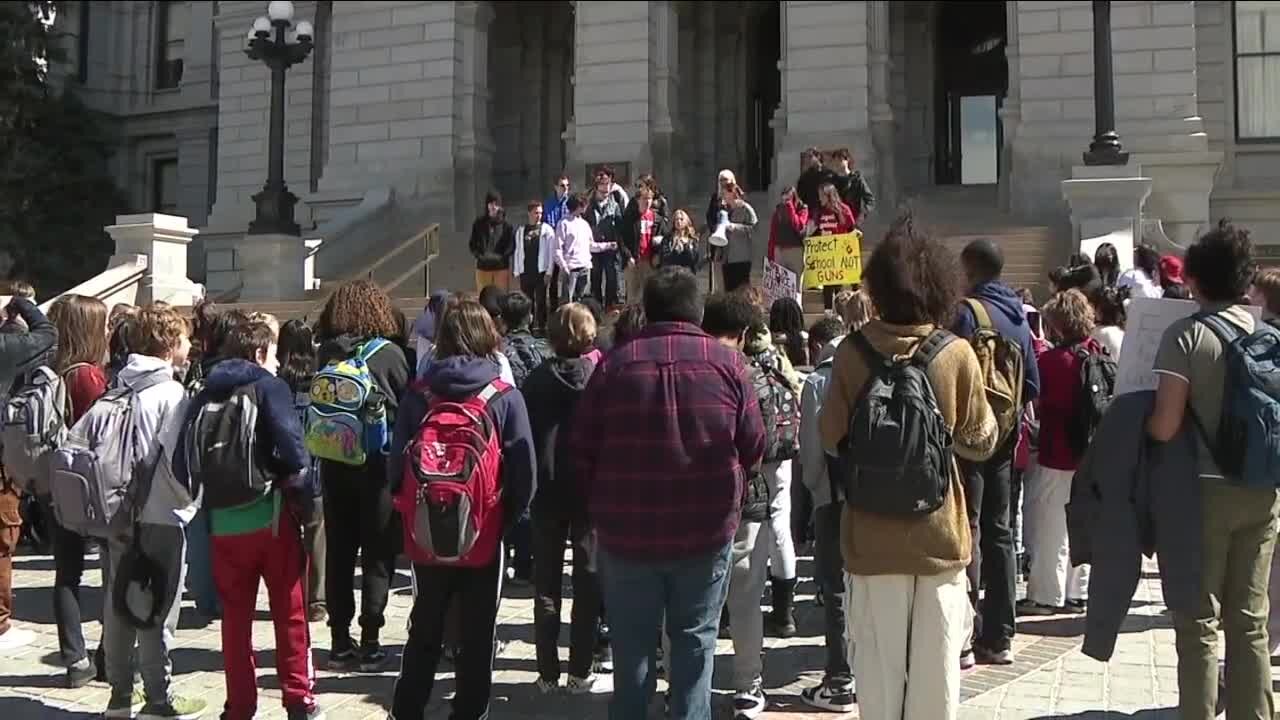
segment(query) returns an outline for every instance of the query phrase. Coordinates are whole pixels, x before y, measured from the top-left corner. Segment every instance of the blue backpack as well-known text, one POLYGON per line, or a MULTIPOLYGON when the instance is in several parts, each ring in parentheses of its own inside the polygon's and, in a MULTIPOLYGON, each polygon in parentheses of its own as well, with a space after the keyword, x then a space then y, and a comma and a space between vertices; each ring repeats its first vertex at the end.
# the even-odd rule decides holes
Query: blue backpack
POLYGON ((1194 317, 1216 335, 1224 349, 1225 380, 1222 408, 1216 437, 1211 439, 1199 418, 1193 413, 1193 419, 1215 462, 1226 478, 1240 485, 1259 488, 1280 486, 1280 329, 1259 321, 1251 335, 1218 314, 1203 312, 1194 317))
POLYGON ((389 344, 386 339, 375 338, 357 347, 353 357, 330 362, 314 376, 310 388, 310 405, 307 410, 305 424, 305 445, 312 457, 355 466, 364 466, 370 456, 385 454, 389 446, 390 434, 385 400, 368 368, 368 361, 377 351, 389 344))

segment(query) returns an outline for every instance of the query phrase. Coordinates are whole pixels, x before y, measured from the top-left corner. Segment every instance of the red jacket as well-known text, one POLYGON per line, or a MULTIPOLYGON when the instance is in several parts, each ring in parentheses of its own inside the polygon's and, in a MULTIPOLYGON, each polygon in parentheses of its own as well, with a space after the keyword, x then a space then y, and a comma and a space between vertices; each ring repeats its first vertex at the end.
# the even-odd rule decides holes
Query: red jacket
POLYGON ((809 219, 809 211, 807 207, 800 205, 794 200, 788 200, 777 205, 771 222, 767 256, 770 260, 774 260, 776 249, 778 245, 779 223, 789 223, 794 232, 802 236, 809 219))
POLYGON ((64 378, 71 406, 71 415, 67 422, 68 427, 72 425, 84 415, 96 400, 100 398, 106 391, 107 381, 106 375, 102 368, 94 365, 81 365, 67 372, 64 378))
MULTIPOLYGON (((1077 468, 1078 461, 1072 449, 1068 429, 1076 412, 1079 397, 1081 361, 1074 353, 1074 345, 1063 345, 1044 352, 1038 359, 1040 378, 1039 414, 1040 424, 1038 464, 1056 470, 1073 471, 1077 468)), ((1101 346, 1091 338, 1083 342, 1090 352, 1102 352, 1101 346)))
POLYGON ((841 234, 851 232, 856 228, 857 218, 852 209, 846 204, 841 202, 838 209, 839 217, 824 207, 817 208, 810 213, 812 219, 817 226, 816 235, 824 235, 841 234), (827 227, 823 226, 825 217, 827 227))

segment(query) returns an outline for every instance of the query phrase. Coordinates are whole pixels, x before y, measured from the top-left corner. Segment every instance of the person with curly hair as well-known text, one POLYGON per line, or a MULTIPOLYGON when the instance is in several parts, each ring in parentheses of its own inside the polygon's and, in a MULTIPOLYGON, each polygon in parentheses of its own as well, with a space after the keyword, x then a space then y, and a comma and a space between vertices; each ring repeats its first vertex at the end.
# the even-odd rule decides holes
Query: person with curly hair
POLYGON ((1114 286, 1104 286, 1090 299, 1095 311, 1096 323, 1091 335, 1096 340, 1106 349, 1113 359, 1118 360, 1125 335, 1126 304, 1129 299, 1129 288, 1118 288, 1114 286))
POLYGON ((1042 387, 1038 405, 1040 424, 1038 459, 1025 481, 1024 511, 1026 515, 1027 551, 1031 558, 1026 599, 1019 603, 1017 610, 1020 615, 1049 615, 1065 611, 1082 612, 1086 600, 1089 574, 1088 566, 1071 567, 1065 507, 1070 495, 1072 480, 1081 458, 1071 443, 1071 427, 1079 410, 1082 358, 1080 353, 1096 354, 1104 351, 1104 346, 1090 336, 1095 326, 1095 310, 1081 290, 1072 289, 1055 294, 1040 310, 1055 345, 1037 358, 1042 387))
POLYGON ((1226 381, 1225 330, 1237 335, 1254 333, 1257 325, 1244 300, 1257 269, 1250 231, 1224 220, 1186 249, 1183 270, 1186 282, 1201 311, 1176 321, 1164 331, 1153 367, 1158 377, 1154 409, 1147 421, 1147 434, 1158 443, 1170 442, 1188 422, 1200 426, 1195 432, 1200 486, 1200 578, 1204 578, 1189 608, 1172 611, 1178 662, 1179 717, 1198 720, 1213 718, 1219 698, 1218 629, 1224 630, 1226 646, 1225 709, 1227 717, 1266 717, 1274 712, 1267 626, 1269 600, 1267 585, 1280 519, 1280 497, 1271 482, 1263 486, 1245 485, 1242 478, 1232 477, 1219 465, 1222 447, 1215 447, 1227 391, 1236 392, 1226 381))
MULTIPOLYGON (((877 513, 846 503, 842 510, 841 549, 848 578, 849 638, 860 713, 868 720, 887 720, 905 717, 955 720, 959 709, 961 677, 958 659, 969 636, 970 603, 965 572, 971 558, 973 541, 966 509, 964 484, 953 463, 943 504, 933 512, 907 515, 877 513)), ((877 246, 864 270, 863 282, 879 315, 837 348, 826 397, 817 419, 824 451, 837 455, 846 447, 852 415, 872 374, 867 347, 879 357, 912 356, 929 337, 945 343, 925 369, 940 414, 953 439, 955 456, 979 463, 994 454, 998 434, 995 417, 986 398, 980 365, 970 344, 934 334, 950 325, 961 294, 957 260, 942 243, 916 227, 909 215, 897 220, 877 246)))
MULTIPOLYGON (((378 637, 383 626, 400 534, 393 509, 387 474, 386 451, 372 453, 363 467, 324 460, 320 461, 326 534, 326 599, 332 642, 328 666, 333 669, 377 672, 387 660, 378 637), (361 562, 362 604, 359 619, 361 637, 358 649, 350 636, 350 625, 355 616, 354 581, 357 552, 361 562)), ((316 332, 321 344, 318 357, 319 367, 354 357, 361 346, 373 340, 394 338, 401 333, 389 296, 369 280, 359 280, 342 285, 329 299, 319 319, 316 332)), ((384 404, 389 424, 394 422, 401 397, 410 379, 410 370, 403 351, 393 342, 386 342, 367 359, 367 366, 384 404)))

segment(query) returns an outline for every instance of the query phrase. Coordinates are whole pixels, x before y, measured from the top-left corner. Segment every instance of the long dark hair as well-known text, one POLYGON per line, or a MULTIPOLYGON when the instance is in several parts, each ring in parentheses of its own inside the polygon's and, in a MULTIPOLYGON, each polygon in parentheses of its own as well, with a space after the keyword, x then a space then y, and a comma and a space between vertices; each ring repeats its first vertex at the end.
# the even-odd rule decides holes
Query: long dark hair
POLYGON ((281 327, 278 340, 277 358, 279 362, 278 376, 287 383, 296 394, 308 388, 315 371, 316 363, 316 354, 313 333, 310 327, 303 321, 296 319, 287 322, 281 327))
POLYGON ((782 297, 774 301, 769 312, 769 330, 784 343, 784 350, 794 366, 808 365, 806 342, 804 338, 804 318, 802 308, 793 298, 782 297))
POLYGON ((1134 250, 1134 266, 1141 270, 1155 283, 1159 283, 1160 279, 1159 265, 1160 255, 1152 246, 1143 244, 1137 246, 1134 250))
POLYGON ((1098 247, 1094 255, 1093 263, 1099 274, 1103 287, 1115 286, 1119 275, 1119 261, 1116 249, 1111 243, 1102 243, 1098 247))

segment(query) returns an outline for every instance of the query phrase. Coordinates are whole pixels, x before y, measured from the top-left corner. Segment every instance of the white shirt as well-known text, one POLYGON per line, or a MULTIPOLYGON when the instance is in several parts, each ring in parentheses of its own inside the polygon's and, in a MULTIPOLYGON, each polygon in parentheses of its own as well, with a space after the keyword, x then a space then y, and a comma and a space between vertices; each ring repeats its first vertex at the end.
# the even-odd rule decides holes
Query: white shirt
POLYGON ((1106 349, 1112 358, 1118 360, 1124 339, 1125 331, 1121 328, 1117 326, 1096 326, 1090 335, 1094 339, 1106 349))
POLYGON ((1150 278, 1145 272, 1138 268, 1133 268, 1121 274, 1116 284, 1119 288, 1130 288, 1130 298, 1163 298, 1163 289, 1150 278))

